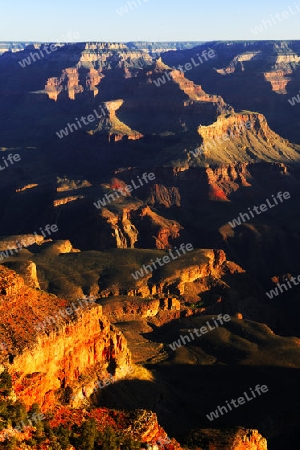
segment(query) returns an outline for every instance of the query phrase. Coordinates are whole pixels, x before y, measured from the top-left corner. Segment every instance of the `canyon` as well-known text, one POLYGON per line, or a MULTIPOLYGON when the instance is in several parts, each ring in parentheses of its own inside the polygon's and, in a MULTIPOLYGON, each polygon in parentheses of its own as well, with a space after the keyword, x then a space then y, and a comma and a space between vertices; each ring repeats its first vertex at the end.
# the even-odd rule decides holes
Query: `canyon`
POLYGON ((18 63, 40 49, 42 43, 0 43, 0 149, 3 155, 21 158, 1 172, 0 223, 0 254, 28 239, 31 244, 0 261, 0 372, 7 370, 12 379, 12 401, 21 400, 28 411, 37 402, 54 429, 70 416, 81 425, 93 416, 100 425, 102 415, 140 443, 167 450, 196 449, 271 450, 296 449, 299 442, 300 401, 297 387, 300 363, 299 305, 297 287, 270 300, 266 294, 275 284, 300 273, 299 256, 300 249, 298 203, 300 191, 300 168, 299 110, 286 101, 300 89, 300 41, 121 43, 89 42, 58 44, 55 51, 23 68, 18 63), (269 386, 269 393, 210 424, 205 415, 218 405, 257 384, 269 386), (290 192, 290 200, 232 228, 228 222, 279 192, 290 192), (172 351, 168 345, 221 314, 228 314, 231 320, 223 326, 172 351), (136 280, 131 275, 146 264, 168 255, 182 244, 191 243, 194 250, 136 280), (109 198, 145 173, 154 173, 153 180, 96 208, 97 200, 109 198), (57 132, 100 109, 106 113, 60 139, 57 132), (208 48, 217 56, 185 72, 173 68, 186 63, 208 48), (34 230, 44 229, 46 224, 54 224, 58 230, 53 236, 34 235, 34 230), (112 375, 116 381, 97 391, 96 384, 112 375), (154 81, 169 74, 169 80, 157 87, 154 81), (79 302, 90 297, 94 302, 79 302))

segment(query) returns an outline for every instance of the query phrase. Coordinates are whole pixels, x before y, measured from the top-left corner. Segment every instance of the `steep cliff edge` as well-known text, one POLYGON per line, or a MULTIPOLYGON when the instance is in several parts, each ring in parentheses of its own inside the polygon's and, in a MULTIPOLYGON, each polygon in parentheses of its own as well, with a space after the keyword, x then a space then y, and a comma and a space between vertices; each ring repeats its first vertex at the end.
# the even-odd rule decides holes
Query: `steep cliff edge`
MULTIPOLYGON (((257 162, 261 161, 274 162, 299 162, 300 158, 299 154, 287 140, 281 137, 269 128, 266 118, 262 114, 251 112, 242 112, 231 114, 218 116, 217 120, 213 124, 206 126, 200 126, 197 131, 202 139, 202 144, 201 151, 196 152, 196 158, 200 161, 204 161, 210 164, 222 164, 238 162, 257 162)), ((195 164, 195 158, 191 159, 195 164)))
MULTIPOLYGON (((105 78, 105 72, 112 69, 119 70, 122 76, 126 78, 134 76, 135 71, 145 66, 152 64, 153 59, 147 51, 141 50, 130 50, 125 44, 101 43, 88 43, 84 44, 74 44, 71 46, 66 45, 62 47, 58 53, 51 55, 53 64, 58 65, 59 61, 64 60, 66 64, 66 68, 61 71, 56 77, 49 77, 46 82, 45 91, 49 98, 55 101, 59 100, 60 97, 64 98, 64 91, 69 99, 73 100, 80 94, 84 92, 92 92, 93 97, 98 94, 101 81, 105 78)), ((24 54, 28 53, 26 48, 24 54)))
POLYGON ((272 129, 292 142, 299 143, 299 134, 296 126, 291 125, 299 123, 299 108, 292 106, 288 100, 299 94, 300 82, 299 72, 300 62, 300 50, 299 41, 250 41, 240 42, 232 41, 205 43, 197 48, 180 52, 168 52, 163 55, 164 62, 171 66, 175 64, 184 64, 192 58, 196 58, 196 52, 200 53, 209 47, 215 52, 216 56, 210 66, 208 62, 190 71, 186 76, 196 84, 201 84, 206 92, 217 93, 223 97, 227 103, 233 106, 236 111, 242 110, 257 111, 265 115, 272 129))
POLYGON ((0 330, 2 347, 1 356, 2 368, 7 367, 13 378, 13 387, 18 397, 28 406, 37 401, 45 410, 51 408, 59 401, 66 398, 66 391, 73 394, 73 403, 77 403, 92 393, 96 380, 105 378, 112 374, 118 379, 126 375, 130 368, 131 358, 126 342, 121 332, 111 325, 102 313, 102 307, 86 300, 79 302, 70 303, 54 296, 25 286, 22 278, 10 270, 1 266, 0 273, 0 309, 1 321, 0 330))
POLYGON ((133 130, 129 127, 123 122, 118 119, 116 113, 122 106, 124 102, 123 98, 118 100, 116 100, 105 102, 106 116, 100 118, 99 124, 95 130, 90 132, 91 135, 100 132, 105 135, 108 135, 108 142, 117 142, 125 138, 129 140, 136 140, 140 139, 144 136, 137 131, 133 130))
POLYGON ((253 64, 257 63, 261 65, 261 67, 265 66, 263 73, 265 80, 271 84, 272 91, 282 95, 287 93, 287 87, 299 66, 300 60, 300 56, 292 48, 293 46, 286 42, 275 42, 270 45, 259 49, 255 49, 243 52, 234 57, 226 67, 216 69, 217 73, 224 76, 236 73, 238 74, 250 69, 253 64))

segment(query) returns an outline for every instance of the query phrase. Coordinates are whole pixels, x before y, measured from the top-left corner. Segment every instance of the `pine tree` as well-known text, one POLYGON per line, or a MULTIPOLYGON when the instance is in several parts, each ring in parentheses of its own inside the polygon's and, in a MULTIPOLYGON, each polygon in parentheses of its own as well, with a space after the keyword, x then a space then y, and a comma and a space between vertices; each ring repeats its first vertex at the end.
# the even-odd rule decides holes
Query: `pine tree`
POLYGON ((42 442, 44 438, 44 433, 43 435, 44 429, 44 423, 43 421, 45 417, 44 416, 41 412, 39 405, 35 402, 31 407, 28 413, 28 417, 29 423, 33 425, 32 426, 36 428, 35 437, 35 438, 38 442, 42 442))
POLYGON ((61 446, 62 450, 66 450, 69 448, 70 444, 70 431, 67 429, 62 425, 61 425, 55 430, 58 440, 58 441, 61 446))
POLYGON ((11 437, 9 441, 6 441, 3 445, 5 450, 15 450, 17 447, 17 441, 15 437, 11 437))
POLYGON ((12 380, 10 375, 7 370, 6 368, 0 375, 0 391, 3 396, 9 396, 11 392, 12 384, 12 380))
POLYGON ((111 427, 107 427, 101 437, 102 445, 102 450, 119 450, 119 440, 115 432, 111 427))
POLYGON ((122 440, 121 449, 122 450, 140 450, 140 443, 135 441, 131 436, 127 436, 122 440))
POLYGON ((83 423, 81 427, 81 433, 77 441, 78 449, 81 450, 94 450, 95 441, 97 436, 97 432, 95 420, 93 419, 89 419, 83 423))
POLYGON ((61 450, 61 445, 60 445, 57 437, 54 432, 51 428, 49 422, 45 421, 44 426, 44 430, 45 434, 49 440, 51 445, 51 450, 61 450))

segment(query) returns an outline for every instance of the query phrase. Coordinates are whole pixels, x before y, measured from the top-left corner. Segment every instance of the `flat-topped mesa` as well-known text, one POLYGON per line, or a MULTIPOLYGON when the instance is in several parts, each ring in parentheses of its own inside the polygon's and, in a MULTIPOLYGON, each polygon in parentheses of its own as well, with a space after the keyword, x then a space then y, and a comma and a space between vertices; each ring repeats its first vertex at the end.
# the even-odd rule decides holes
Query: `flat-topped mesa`
POLYGON ((199 126, 198 132, 202 139, 201 151, 191 152, 194 158, 191 158, 192 166, 195 162, 195 156, 200 161, 215 164, 229 164, 239 162, 256 162, 265 161, 273 163, 276 162, 294 162, 299 161, 299 154, 286 139, 281 137, 269 128, 267 121, 264 115, 256 112, 242 112, 226 115, 220 115, 215 122, 207 126, 199 126))
POLYGON ((90 46, 81 52, 80 59, 78 60, 77 67, 91 68, 92 67, 103 70, 110 70, 112 67, 116 69, 124 69, 128 67, 133 69, 138 67, 141 68, 152 64, 154 58, 148 52, 136 50, 130 50, 125 46, 118 48, 116 43, 116 48, 109 47, 101 49, 102 48, 91 48, 90 46))
POLYGON ((111 374, 117 379, 123 378, 131 367, 131 356, 124 336, 107 319, 102 312, 102 307, 87 299, 83 299, 72 303, 44 292, 32 289, 21 283, 22 278, 9 269, 0 266, 0 293, 0 310, 1 320, 0 331, 1 349, 0 358, 2 371, 6 366, 13 378, 13 388, 17 396, 29 407, 36 402, 40 404, 43 410, 50 409, 67 398, 67 392, 72 394, 72 403, 76 405, 92 394, 97 380, 106 378, 111 374), (7 301, 11 307, 7 309, 7 301), (20 280, 14 284, 14 280, 20 280))
MULTIPOLYGON (((141 266, 138 272, 133 272, 134 276, 128 272, 128 279, 124 279, 122 283, 115 282, 115 278, 105 284, 101 288, 99 296, 102 297, 120 296, 141 297, 145 299, 154 296, 162 298, 170 298, 174 294, 181 296, 188 295, 192 287, 193 283, 198 283, 199 279, 210 277, 219 280, 226 272, 235 273, 244 273, 243 269, 226 259, 226 255, 223 250, 205 249, 195 249, 191 255, 183 255, 175 261, 171 261, 157 271, 152 271, 145 269, 146 265, 141 266)), ((154 302, 146 309, 152 312, 148 315, 156 314, 156 312, 169 307, 163 303, 158 304, 154 302)), ((170 255, 170 251, 163 253, 156 253, 160 257, 170 255)), ((169 308, 177 310, 177 305, 175 302, 169 308)), ((144 252, 141 250, 137 250, 137 255, 144 252)), ((106 306, 105 311, 110 311, 111 314, 110 308, 106 306)), ((207 286, 203 282, 204 289, 207 290, 207 286)), ((150 256, 148 260, 150 264, 150 256)))
POLYGON ((87 42, 85 45, 85 50, 124 50, 128 49, 127 45, 123 43, 119 43, 99 42, 91 43, 93 42, 87 42))

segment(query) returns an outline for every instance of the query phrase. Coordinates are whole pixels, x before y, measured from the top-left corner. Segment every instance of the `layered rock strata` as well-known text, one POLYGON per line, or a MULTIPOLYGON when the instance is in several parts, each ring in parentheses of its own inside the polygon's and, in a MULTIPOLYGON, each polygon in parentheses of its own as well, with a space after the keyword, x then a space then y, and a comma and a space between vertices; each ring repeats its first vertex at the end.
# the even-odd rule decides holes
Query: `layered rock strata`
POLYGON ((28 407, 36 402, 40 404, 44 410, 54 407, 56 403, 66 398, 66 392, 73 394, 72 399, 75 403, 87 397, 93 392, 95 381, 99 378, 113 374, 117 379, 124 377, 129 370, 131 362, 131 357, 124 337, 107 319, 103 314, 100 306, 86 300, 71 303, 41 291, 35 290, 24 285, 23 279, 7 268, 0 266, 0 307, 1 323, 0 327, 1 339, 1 366, 2 370, 7 367, 13 379, 13 388, 16 394, 28 407))

